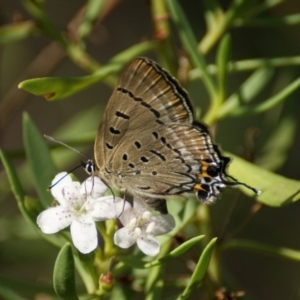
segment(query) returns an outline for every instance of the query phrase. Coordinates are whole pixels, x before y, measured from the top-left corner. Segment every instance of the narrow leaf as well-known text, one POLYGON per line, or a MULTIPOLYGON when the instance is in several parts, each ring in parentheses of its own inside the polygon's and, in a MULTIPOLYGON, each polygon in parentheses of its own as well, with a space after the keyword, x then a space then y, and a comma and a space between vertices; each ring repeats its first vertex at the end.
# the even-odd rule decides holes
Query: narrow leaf
POLYGON ((24 114, 23 119, 23 134, 26 156, 32 170, 35 186, 40 199, 44 207, 48 207, 52 200, 51 194, 47 190, 56 172, 56 169, 50 157, 49 149, 47 147, 45 140, 34 124, 31 120, 28 114, 24 114))
POLYGON ((17 87, 33 94, 37 96, 42 96, 48 100, 52 100, 51 101, 65 98, 84 89, 93 84, 99 81, 107 76, 112 73, 118 70, 114 67, 108 66, 110 67, 103 67, 102 70, 103 74, 85 76, 81 77, 49 77, 29 79, 22 82, 17 87))
POLYGON ((148 263, 144 265, 144 268, 150 268, 154 266, 159 265, 177 257, 181 255, 187 251, 189 249, 196 243, 200 241, 204 236, 205 235, 201 235, 193 238, 187 241, 182 244, 165 256, 159 259, 152 262, 148 263))
POLYGON ((300 76, 276 94, 262 102, 256 105, 250 106, 241 107, 236 110, 232 111, 231 115, 233 116, 237 116, 255 114, 262 113, 274 107, 280 103, 288 99, 289 96, 293 93, 300 88, 300 76))
MULTIPOLYGON (((4 166, 12 191, 17 201, 18 206, 23 216, 29 223, 33 225, 37 232, 41 233, 40 229, 37 227, 36 220, 37 214, 41 211, 40 203, 35 199, 25 195, 25 192, 22 187, 16 172, 10 160, 6 154, 0 149, 0 157, 4 166)), ((56 246, 60 246, 60 241, 55 236, 51 235, 46 235, 42 234, 45 239, 56 246)))
POLYGON ((183 300, 184 299, 188 299, 191 294, 202 280, 205 274, 209 264, 215 244, 217 240, 217 238, 213 238, 205 248, 202 253, 190 280, 187 286, 183 292, 177 299, 183 300))
POLYGON ((194 65, 201 70, 203 81, 212 100, 216 100, 216 88, 213 80, 211 76, 208 72, 206 62, 204 56, 198 52, 197 47, 197 42, 189 23, 180 6, 177 0, 167 0, 168 5, 172 19, 177 27, 181 41, 183 45, 187 51, 194 65))
POLYGON ((218 119, 223 119, 226 115, 230 115, 241 105, 247 103, 251 101, 264 89, 266 85, 271 79, 274 73, 274 69, 267 67, 261 67, 252 73, 243 83, 240 87, 238 91, 231 95, 222 106, 218 112, 218 119))
POLYGON ((231 39, 229 33, 222 38, 222 39, 218 49, 217 57, 217 61, 218 73, 217 72, 218 77, 219 93, 219 101, 222 103, 226 96, 226 90, 228 71, 228 65, 230 57, 231 51, 231 39))
POLYGON ((277 168, 281 167, 288 157, 288 151, 294 144, 297 125, 296 119, 290 116, 288 116, 281 119, 276 127, 275 127, 273 132, 265 142, 258 159, 256 162, 265 169, 272 170, 279 169, 277 168))
MULTIPOLYGON (((230 166, 229 170, 229 174, 238 179, 239 181, 244 182, 253 187, 262 191, 261 195, 257 196, 256 200, 264 204, 271 206, 277 207, 289 204, 294 202, 300 199, 300 181, 295 180, 287 178, 264 169, 260 167, 250 163, 236 156, 229 154, 229 155, 233 160, 230 166)), ((250 196, 254 196, 254 193, 250 190, 246 188, 241 186, 241 190, 246 194, 250 196)))
POLYGON ((5 152, 0 149, 0 157, 6 172, 13 193, 17 201, 21 203, 24 201, 25 193, 22 186, 17 174, 16 170, 13 165, 8 156, 5 152))
POLYGON ((0 157, 4 166, 11 188, 20 210, 25 219, 32 223, 36 225, 35 222, 35 216, 29 212, 29 211, 26 207, 26 196, 16 171, 12 163, 7 155, 1 150, 0 151, 0 157))
POLYGON ((99 275, 96 274, 94 265, 95 259, 95 254, 94 252, 87 254, 83 254, 78 251, 77 250, 74 254, 74 260, 77 273, 79 274, 88 294, 92 294, 93 293, 98 289, 99 285, 99 275))
POLYGON ((58 296, 66 300, 74 300, 78 299, 76 290, 75 277, 75 273, 74 260, 72 252, 72 248, 70 244, 66 243, 62 248, 57 257, 54 268, 53 281, 54 289, 58 296))
POLYGON ((84 14, 82 23, 80 25, 78 31, 80 37, 83 38, 87 37, 91 31, 93 27, 93 25, 99 16, 102 9, 106 1, 104 0, 88 0, 87 3, 84 14))
POLYGON ((25 22, 20 22, 7 25, 4 25, 0 27, 0 44, 6 44, 24 39, 33 34, 36 29, 36 24, 32 21, 23 21, 25 22))
POLYGON ((131 60, 137 56, 156 47, 156 43, 152 42, 144 42, 133 46, 120 53, 114 57, 105 65, 91 75, 80 77, 50 77, 30 79, 21 82, 17 87, 38 96, 42 96, 51 101, 63 99, 84 89, 106 78, 110 75, 119 71, 131 60))

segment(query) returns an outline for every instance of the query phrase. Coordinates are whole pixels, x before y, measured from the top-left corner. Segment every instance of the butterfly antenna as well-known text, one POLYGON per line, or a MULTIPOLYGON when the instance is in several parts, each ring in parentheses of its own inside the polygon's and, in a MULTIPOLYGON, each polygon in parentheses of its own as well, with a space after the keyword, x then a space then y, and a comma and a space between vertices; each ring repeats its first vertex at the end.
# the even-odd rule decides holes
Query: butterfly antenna
POLYGON ((111 192, 113 196, 113 200, 115 203, 115 195, 111 187, 109 186, 105 183, 108 188, 111 192))
POLYGON ((88 160, 90 159, 83 153, 73 147, 70 146, 61 141, 58 140, 48 135, 44 134, 44 137, 49 140, 55 142, 64 146, 76 152, 84 157, 88 160))
POLYGON ((118 218, 123 214, 126 202, 126 201, 125 197, 126 199, 125 194, 124 192, 123 206, 121 211, 118 217, 118 218))
MULTIPOLYGON (((44 134, 44 137, 49 140, 55 142, 68 148, 74 151, 87 159, 87 162, 85 162, 81 161, 81 164, 69 172, 68 173, 68 174, 75 170, 79 167, 82 166, 86 172, 90 175, 94 173, 95 169, 95 165, 94 161, 86 156, 86 155, 75 148, 70 146, 65 143, 54 138, 48 135, 44 134)), ((61 179, 58 181, 59 182, 61 179)))
POLYGON ((224 182, 224 183, 230 186, 234 186, 241 185, 253 191, 256 195, 260 195, 262 193, 261 191, 246 184, 242 182, 237 181, 235 178, 227 174, 226 175, 226 176, 234 181, 235 182, 226 182, 228 181, 224 182))
POLYGON ((57 181, 55 183, 48 187, 48 191, 52 189, 50 188, 52 188, 62 180, 68 175, 74 171, 75 170, 82 166, 82 164, 81 164, 77 166, 76 167, 69 171, 62 177, 57 181))

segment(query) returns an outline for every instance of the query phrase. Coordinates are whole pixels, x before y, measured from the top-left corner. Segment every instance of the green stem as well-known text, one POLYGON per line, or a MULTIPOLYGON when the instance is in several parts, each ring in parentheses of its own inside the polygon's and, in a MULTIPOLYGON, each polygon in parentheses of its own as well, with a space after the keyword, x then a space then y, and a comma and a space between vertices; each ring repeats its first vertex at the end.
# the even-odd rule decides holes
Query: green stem
POLYGON ((270 109, 287 99, 287 97, 295 91, 300 88, 300 78, 298 78, 291 83, 275 95, 264 101, 263 103, 249 107, 250 106, 241 107, 235 110, 230 114, 233 116, 237 116, 254 114, 258 114, 266 111, 270 109))
POLYGON ((208 74, 205 59, 203 55, 197 51, 197 44, 196 39, 188 21, 184 14, 182 9, 176 0, 167 0, 167 2, 172 18, 178 29, 179 33, 182 43, 189 55, 194 65, 200 70, 203 75, 203 82, 209 94, 210 98, 212 102, 216 100, 217 94, 217 89, 212 77, 208 74))
MULTIPOLYGON (((294 56, 292 57, 283 57, 275 58, 267 59, 269 58, 249 59, 237 61, 232 61, 228 62, 227 67, 227 71, 232 73, 239 72, 245 72, 257 69, 263 67, 263 66, 272 68, 279 67, 300 66, 300 56, 294 56)), ((202 78, 201 71, 196 68, 189 71, 189 80, 193 80, 197 79, 202 78)), ((218 68, 216 64, 211 64, 207 66, 207 70, 210 74, 214 74, 212 75, 218 74, 218 68)))
POLYGON ((232 240, 228 242, 227 242, 222 246, 222 250, 238 249, 242 249, 250 251, 253 251, 262 254, 271 255, 279 257, 285 258, 299 262, 300 262, 300 251, 287 248, 264 244, 262 243, 250 240, 232 240))
POLYGON ((159 54, 161 64, 169 70, 171 74, 175 75, 176 73, 177 58, 174 51, 171 40, 170 24, 169 15, 167 8, 166 2, 161 0, 151 0, 151 9, 154 28, 154 32, 155 38, 158 42, 158 56, 159 54))

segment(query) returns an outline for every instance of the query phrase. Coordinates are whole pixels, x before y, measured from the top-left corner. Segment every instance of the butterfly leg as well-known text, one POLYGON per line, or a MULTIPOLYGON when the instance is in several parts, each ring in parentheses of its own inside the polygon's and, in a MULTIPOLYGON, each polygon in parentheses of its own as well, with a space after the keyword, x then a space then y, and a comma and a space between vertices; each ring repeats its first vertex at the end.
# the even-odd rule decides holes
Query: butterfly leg
POLYGON ((148 206, 153 209, 160 212, 162 214, 168 214, 167 203, 166 205, 166 200, 161 198, 149 198, 143 197, 143 199, 148 206))

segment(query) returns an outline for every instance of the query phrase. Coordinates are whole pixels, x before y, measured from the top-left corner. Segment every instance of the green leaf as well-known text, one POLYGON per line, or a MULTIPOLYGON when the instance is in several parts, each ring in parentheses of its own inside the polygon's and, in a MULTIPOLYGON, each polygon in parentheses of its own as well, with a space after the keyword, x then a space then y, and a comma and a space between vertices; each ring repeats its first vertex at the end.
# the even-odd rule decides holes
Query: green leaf
MULTIPOLYGON (((0 295, 1 299, 10 300, 25 300, 29 298, 24 298, 24 297, 17 294, 16 289, 10 288, 3 286, 0 282, 0 295)), ((19 291, 20 293, 20 290, 19 291)))
POLYGON ((253 100, 266 86, 266 85, 271 79, 274 73, 274 69, 267 67, 261 67, 252 73, 243 83, 240 87, 238 91, 231 95, 224 103, 220 109, 217 113, 217 118, 220 119, 224 118, 227 115, 231 115, 239 106, 249 102, 253 100))
POLYGON ((18 202, 18 204, 23 204, 24 199, 25 195, 25 192, 18 177, 16 170, 13 165, 8 156, 5 152, 0 149, 0 157, 5 169, 14 196, 18 202))
POLYGON ((78 251, 77 250, 74 254, 74 259, 77 273, 79 274, 88 294, 91 294, 95 292, 99 287, 99 275, 96 274, 94 266, 96 252, 97 250, 88 254, 83 254, 78 251))
POLYGON ((280 103, 288 99, 288 97, 298 89, 300 88, 300 76, 276 94, 267 99, 261 103, 255 105, 249 106, 240 107, 232 112, 231 115, 234 116, 257 114, 262 113, 274 107, 280 103))
POLYGON ((8 156, 1 150, 0 151, 0 156, 6 172, 13 193, 15 198, 16 198, 18 206, 21 212, 25 219, 36 226, 35 220, 36 218, 36 214, 33 214, 31 210, 27 208, 26 198, 27 198, 24 191, 19 179, 17 173, 8 156))
POLYGON ((38 96, 42 96, 51 101, 65 98, 82 90, 99 81, 107 76, 112 73, 117 71, 116 66, 102 67, 102 74, 85 76, 81 77, 49 77, 30 79, 23 81, 17 87, 38 96))
POLYGON ((217 240, 217 238, 213 238, 205 248, 202 253, 197 264, 195 269, 189 282, 182 294, 177 298, 181 300, 188 299, 191 294, 197 287, 203 278, 205 274, 209 264, 215 244, 217 240))
POLYGON ((31 120, 28 114, 25 113, 23 117, 23 134, 25 150, 27 159, 32 171, 36 190, 42 203, 44 207, 48 207, 52 200, 52 196, 47 190, 53 178, 57 171, 50 157, 49 149, 48 148, 43 137, 34 124, 31 120))
POLYGON ((158 266, 154 267, 148 272, 144 289, 145 300, 150 300, 161 299, 162 297, 162 293, 164 282, 163 278, 164 272, 164 268, 160 265, 156 265, 158 266))
POLYGON ((190 198, 179 201, 176 198, 168 200, 168 206, 172 208, 175 204, 180 207, 181 209, 183 205, 183 211, 181 212, 177 210, 177 211, 172 210, 171 212, 175 219, 176 227, 172 230, 170 234, 173 236, 177 234, 179 232, 190 222, 191 218, 193 218, 195 214, 196 209, 199 203, 200 202, 196 201, 193 197, 190 197, 190 198))
MULTIPOLYGON (((41 230, 37 228, 36 219, 37 215, 41 209, 40 202, 38 202, 33 198, 26 196, 18 177, 16 171, 7 155, 0 149, 0 157, 4 166, 6 173, 7 174, 12 191, 17 201, 18 206, 23 216, 27 221, 33 225, 37 232, 41 234, 41 230)), ((50 242, 55 245, 60 246, 60 242, 56 236, 52 235, 47 235, 43 234, 43 237, 50 242)))
POLYGON ((181 255, 187 251, 189 249, 196 243, 200 241, 204 236, 205 235, 201 235, 196 237, 195 237, 185 242, 172 251, 167 255, 159 259, 152 262, 148 263, 144 265, 144 268, 150 268, 164 263, 181 255))
POLYGON ((167 0, 168 5, 172 19, 177 27, 181 41, 183 45, 188 53, 194 65, 201 70, 203 81, 212 100, 216 99, 217 92, 216 89, 215 84, 211 76, 208 72, 206 62, 204 57, 197 49, 197 42, 189 23, 180 6, 177 0, 167 0))
POLYGON ((82 23, 80 25, 78 31, 78 37, 83 38, 87 37, 93 28, 93 25, 96 21, 101 13, 103 7, 106 2, 105 0, 89 0, 86 5, 82 23))
POLYGON ((243 18, 239 18, 236 23, 237 26, 249 26, 254 27, 252 26, 265 28, 268 27, 283 27, 294 25, 296 25, 300 23, 300 15, 298 12, 297 14, 293 14, 289 15, 279 18, 270 18, 272 17, 264 18, 249 18, 251 19, 243 18))
POLYGON ((33 34, 33 33, 36 29, 35 24, 33 21, 23 21, 25 22, 20 22, 7 25, 4 25, 0 27, 0 44, 7 44, 16 41, 24 39, 33 34))
POLYGON ((28 13, 32 15, 35 20, 35 24, 36 22, 39 28, 40 27, 43 32, 53 39, 60 42, 60 43, 65 44, 65 40, 62 34, 61 33, 48 16, 39 4, 36 2, 28 0, 23 0, 22 3, 23 7, 28 11, 28 13))
POLYGON ((70 244, 66 243, 62 248, 57 257, 54 268, 53 281, 54 289, 58 296, 66 300, 74 300, 79 299, 76 292, 75 275, 74 260, 72 252, 72 248, 70 244))
POLYGON ((262 153, 256 161, 257 164, 265 169, 273 170, 280 168, 286 160, 288 156, 288 151, 294 144, 297 125, 296 119, 290 116, 287 116, 280 120, 278 124, 274 129, 272 133, 269 137, 264 143, 263 147, 260 152, 262 153))
POLYGON ((219 101, 222 103, 226 96, 226 94, 227 78, 228 74, 228 65, 230 57, 231 51, 231 38, 229 34, 226 34, 222 39, 218 49, 217 55, 218 77, 219 97, 219 101))
MULTIPOLYGON (((284 177, 276 174, 272 172, 250 163, 232 154, 228 154, 233 160, 229 168, 229 173, 240 181, 245 183, 257 189, 261 190, 262 194, 255 198, 257 201, 270 206, 278 207, 292 203, 300 199, 300 181, 295 180, 284 177)), ((255 195, 252 191, 240 185, 240 189, 246 194, 251 196, 255 195)))
POLYGON ((119 71, 130 61, 138 55, 146 51, 148 51, 156 47, 156 43, 152 42, 144 42, 133 46, 120 53, 114 57, 105 65, 91 75, 80 77, 50 77, 30 79, 21 82, 18 86, 19 88, 38 96, 44 96, 48 100, 59 100, 70 96, 106 78, 110 75, 119 71))
POLYGON ((116 258, 116 260, 117 260, 132 268, 137 269, 141 269, 145 268, 145 264, 143 260, 141 259, 140 255, 120 256, 119 254, 116 258))

